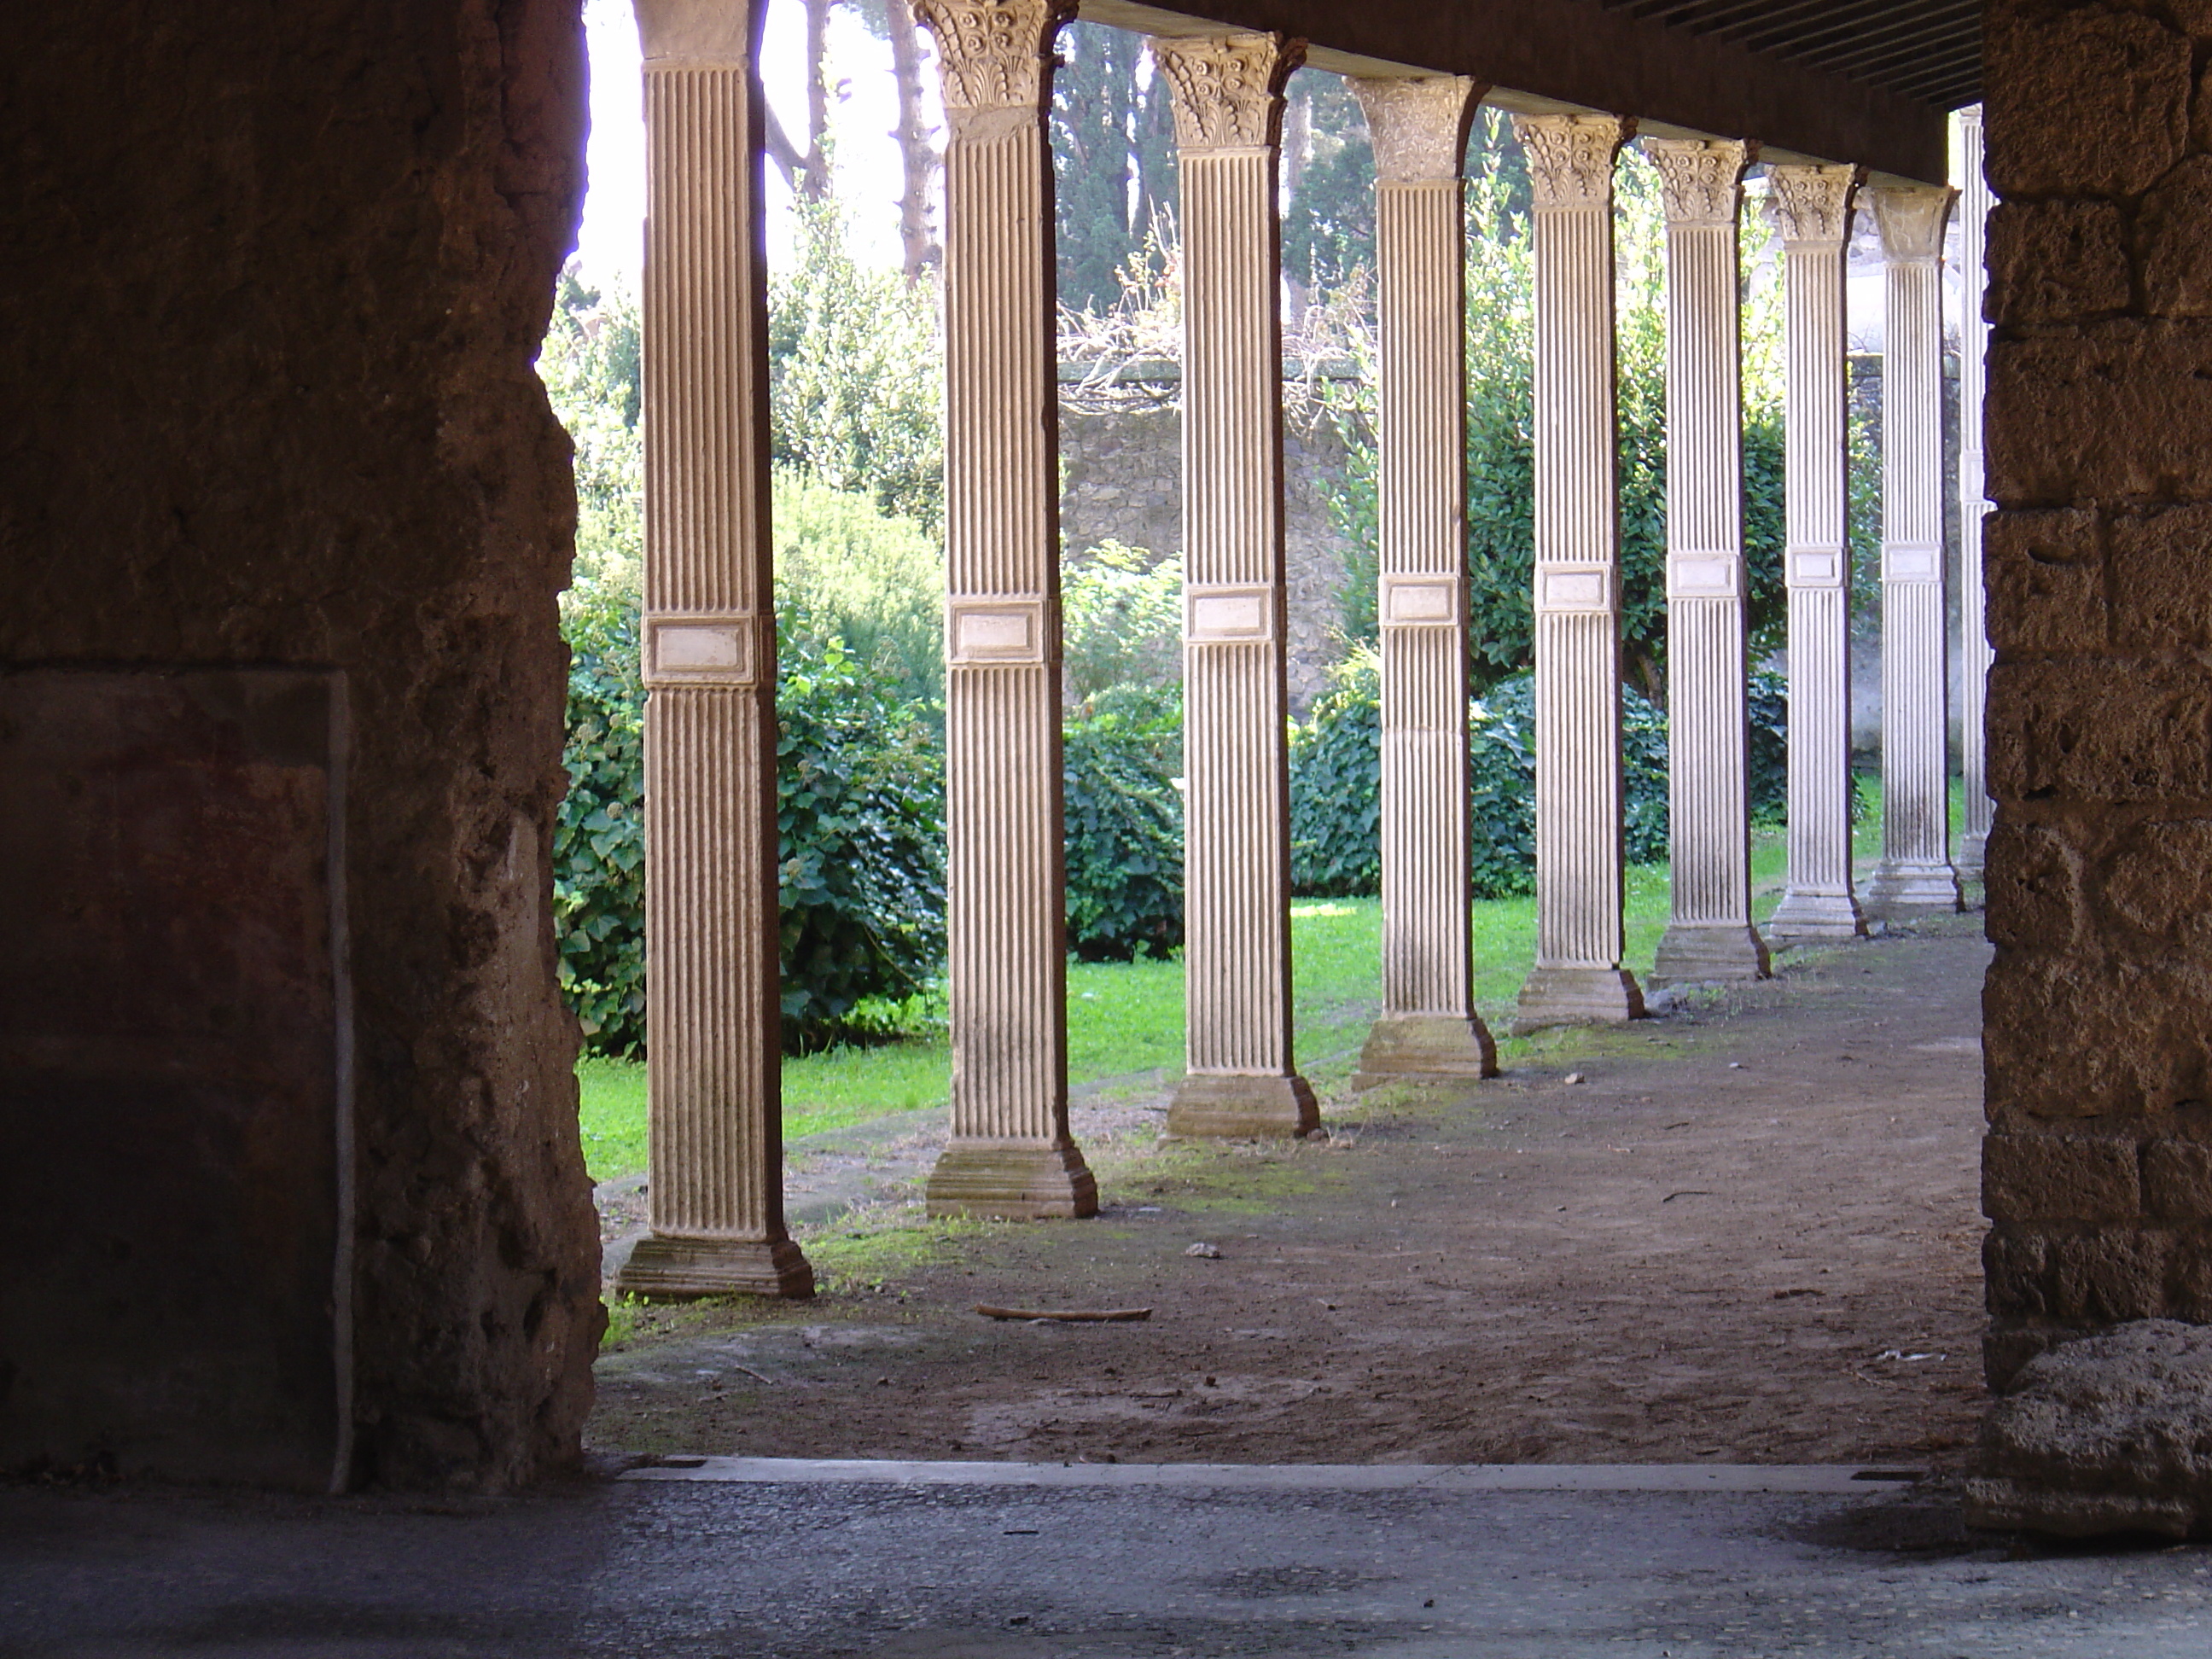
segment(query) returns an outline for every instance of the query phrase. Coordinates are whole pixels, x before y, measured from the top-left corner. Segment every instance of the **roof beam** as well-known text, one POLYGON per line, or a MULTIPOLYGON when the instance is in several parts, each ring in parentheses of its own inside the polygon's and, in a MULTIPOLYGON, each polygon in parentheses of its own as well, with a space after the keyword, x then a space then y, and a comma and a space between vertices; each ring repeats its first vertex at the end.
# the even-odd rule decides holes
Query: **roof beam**
POLYGON ((1184 34, 1222 28, 1279 32, 1310 40, 1309 62, 1345 73, 1444 73, 1474 76, 1534 107, 1552 105, 1633 115, 1649 126, 1759 141, 1769 154, 1858 163, 1899 178, 1941 184, 1947 175, 1946 113, 1933 106, 1820 69, 1607 8, 1594 0, 1180 0, 1176 10, 1124 0, 1081 0, 1085 20, 1154 33, 1184 34))

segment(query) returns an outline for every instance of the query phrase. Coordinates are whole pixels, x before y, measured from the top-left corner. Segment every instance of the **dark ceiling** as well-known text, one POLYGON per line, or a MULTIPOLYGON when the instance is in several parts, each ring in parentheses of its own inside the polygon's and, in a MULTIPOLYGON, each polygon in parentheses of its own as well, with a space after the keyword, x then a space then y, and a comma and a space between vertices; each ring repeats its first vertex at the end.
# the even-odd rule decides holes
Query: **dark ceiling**
POLYGON ((1982 0, 1600 0, 1606 9, 1693 34, 1715 36, 1751 50, 1820 69, 1944 109, 1976 103, 1981 96, 1982 0))

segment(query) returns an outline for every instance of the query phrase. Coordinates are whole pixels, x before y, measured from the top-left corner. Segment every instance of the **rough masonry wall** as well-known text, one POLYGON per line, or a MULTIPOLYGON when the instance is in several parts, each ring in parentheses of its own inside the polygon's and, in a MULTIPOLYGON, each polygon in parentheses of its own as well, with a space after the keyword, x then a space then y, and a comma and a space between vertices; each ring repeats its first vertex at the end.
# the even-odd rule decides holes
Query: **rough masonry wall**
MULTIPOLYGON (((564 664, 554 599, 566 580, 574 513, 567 445, 530 370, 582 186, 583 71, 577 0, 87 0, 13 14, 0 114, 0 224, 9 252, 0 325, 0 665, 320 665, 345 671, 355 734, 348 828, 357 1065, 356 1477, 397 1485, 507 1486, 576 1455, 599 1328, 596 1236, 575 1127, 574 1027, 557 1000, 549 908, 550 825, 560 792, 564 664)), ((128 1187, 83 1194, 85 1211, 131 1201, 128 1187)))
MULTIPOLYGON (((1072 410, 1063 399, 1060 413, 1062 477, 1062 546, 1075 556, 1111 538, 1162 557, 1182 550, 1181 414, 1175 405, 1097 410, 1072 410)), ((1288 414, 1285 422, 1285 516, 1288 629, 1287 674, 1291 706, 1299 714, 1327 689, 1327 668, 1342 655, 1343 596, 1350 551, 1331 514, 1328 489, 1344 482, 1350 467, 1344 441, 1330 422, 1288 414)))
POLYGON ((2212 1322, 2212 5, 1996 0, 1988 13, 1988 167, 1999 204, 1990 228, 1989 492, 1998 508, 1987 540, 1988 626, 1997 656, 1989 692, 1990 777, 1998 813, 1988 854, 1987 926, 1997 949, 1984 994, 1989 1133, 1984 1160, 1990 1379, 1999 1388, 2052 1339, 2150 1316, 2212 1322))

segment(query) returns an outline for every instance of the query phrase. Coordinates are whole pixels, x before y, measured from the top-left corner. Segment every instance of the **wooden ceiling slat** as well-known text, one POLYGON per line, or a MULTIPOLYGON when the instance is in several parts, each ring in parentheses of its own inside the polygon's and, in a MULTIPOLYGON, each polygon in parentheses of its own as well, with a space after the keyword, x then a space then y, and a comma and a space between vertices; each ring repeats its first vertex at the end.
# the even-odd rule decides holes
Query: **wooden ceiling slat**
POLYGON ((1957 107, 1980 96, 1980 0, 1601 0, 1607 9, 1688 34, 1717 36, 1753 51, 1800 63, 1942 107, 1957 107))

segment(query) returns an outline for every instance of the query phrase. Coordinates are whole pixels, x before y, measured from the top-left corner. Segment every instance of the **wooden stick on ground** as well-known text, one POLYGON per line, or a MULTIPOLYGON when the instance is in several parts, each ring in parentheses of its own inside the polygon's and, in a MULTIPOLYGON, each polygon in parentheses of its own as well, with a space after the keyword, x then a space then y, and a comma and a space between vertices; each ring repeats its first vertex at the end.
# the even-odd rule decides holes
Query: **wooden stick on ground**
POLYGON ((1147 1320, 1152 1311, 1149 1307, 1103 1310, 1028 1310, 978 1304, 974 1310, 980 1315, 996 1320, 1016 1321, 1048 1321, 1066 1322, 1128 1322, 1147 1320))

